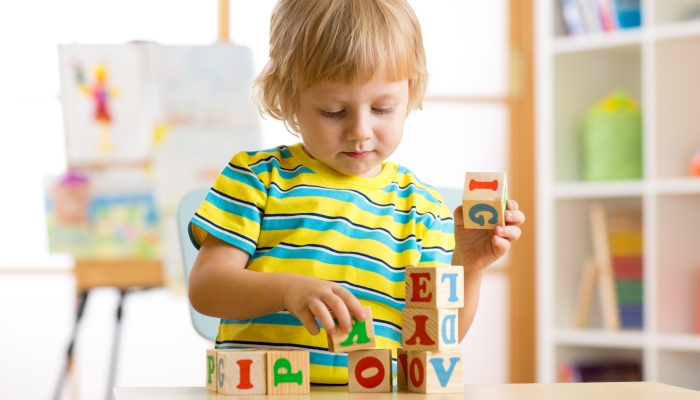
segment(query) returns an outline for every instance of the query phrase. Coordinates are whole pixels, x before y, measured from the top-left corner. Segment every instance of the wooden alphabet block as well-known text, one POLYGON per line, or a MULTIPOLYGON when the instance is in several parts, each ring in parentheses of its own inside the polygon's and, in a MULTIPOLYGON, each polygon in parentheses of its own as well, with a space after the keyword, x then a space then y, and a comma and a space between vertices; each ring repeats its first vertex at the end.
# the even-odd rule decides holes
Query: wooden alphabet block
POLYGON ((392 381, 392 353, 391 349, 372 349, 370 350, 362 350, 352 351, 348 353, 348 378, 349 392, 368 393, 386 393, 391 392, 393 388, 392 381))
POLYGON ((206 349, 207 367, 207 371, 206 386, 207 390, 216 392, 217 390, 218 377, 217 368, 217 350, 211 349, 206 349))
POLYGON ((362 349, 375 348, 375 337, 371 309, 369 306, 365 306, 364 309, 366 317, 365 321, 359 322, 352 316, 353 329, 348 333, 342 332, 333 314, 334 313, 330 313, 336 322, 336 331, 332 334, 327 335, 328 341, 328 347, 330 352, 335 353, 347 352, 362 349))
POLYGON ((462 266, 446 266, 444 267, 406 267, 405 272, 406 288, 405 303, 407 308, 420 308, 425 309, 448 308, 462 308, 464 305, 464 274, 462 266))
POLYGON ((455 351, 438 352, 422 351, 408 351, 408 390, 419 393, 462 393, 464 389, 463 376, 462 355, 460 350, 455 351))
POLYGON ((401 347, 397 349, 397 385, 398 389, 408 390, 407 374, 408 370, 408 351, 401 347))
POLYGON ((467 172, 466 175, 462 201, 464 220, 464 228, 473 229, 494 229, 496 226, 505 226, 505 215, 506 203, 508 199, 507 190, 506 174, 497 172, 467 172))
POLYGON ((301 350, 289 350, 285 351, 267 351, 267 392, 269 395, 276 394, 308 394, 310 390, 310 379, 309 352, 301 350))
POLYGON ((255 349, 206 349, 207 362, 206 385, 207 389, 216 392, 218 388, 218 379, 219 375, 218 364, 218 354, 224 352, 248 351, 252 351, 255 349))
POLYGON ((458 321, 457 309, 415 309, 405 308, 402 313, 402 335, 403 343, 402 347, 410 351, 416 351, 420 350, 429 351, 441 351, 457 349, 458 345, 458 321))
POLYGON ((252 351, 219 351, 217 355, 218 359, 217 367, 218 371, 218 393, 229 395, 259 395, 266 394, 266 356, 264 351, 252 351))

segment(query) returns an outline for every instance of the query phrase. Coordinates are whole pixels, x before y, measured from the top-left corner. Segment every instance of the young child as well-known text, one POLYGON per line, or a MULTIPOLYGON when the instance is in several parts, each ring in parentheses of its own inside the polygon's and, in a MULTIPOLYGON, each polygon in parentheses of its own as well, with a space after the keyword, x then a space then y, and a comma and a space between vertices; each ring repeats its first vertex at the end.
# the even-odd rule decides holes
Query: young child
POLYGON ((428 80, 420 24, 406 0, 279 0, 271 17, 270 60, 254 84, 261 111, 281 121, 301 136, 302 144, 236 154, 217 180, 190 223, 190 235, 199 252, 189 279, 189 297, 194 308, 204 314, 221 318, 216 347, 298 348, 310 350, 311 384, 347 384, 347 355, 328 353, 326 335, 318 335, 321 327, 331 332, 335 329, 329 310, 336 314, 341 330, 351 331, 351 316, 364 321, 363 305, 372 306, 377 347, 395 349, 401 345, 401 316, 405 294, 404 267, 410 266, 464 265, 465 306, 459 313, 459 340, 465 336, 476 311, 483 270, 503 255, 520 235, 519 225, 526 219, 513 200, 507 203, 506 226, 490 230, 464 230, 461 206, 456 209, 454 220, 439 194, 404 167, 386 160, 399 146, 407 113, 421 106, 428 80))

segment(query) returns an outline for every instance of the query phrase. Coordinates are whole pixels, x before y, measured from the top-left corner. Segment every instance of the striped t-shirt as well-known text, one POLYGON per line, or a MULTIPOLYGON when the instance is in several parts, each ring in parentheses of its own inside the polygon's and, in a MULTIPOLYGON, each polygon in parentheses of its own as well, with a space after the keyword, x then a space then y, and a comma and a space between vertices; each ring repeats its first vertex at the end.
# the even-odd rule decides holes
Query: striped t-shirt
MULTIPOLYGON (((248 270, 271 273, 292 273, 337 282, 355 295, 363 306, 371 306, 377 347, 395 349, 401 345, 401 312, 404 307, 405 286, 404 271, 405 266, 433 266, 450 265, 454 246, 454 226, 450 211, 434 188, 421 182, 407 168, 385 161, 380 175, 370 178, 346 176, 335 171, 307 155, 300 143, 256 152, 242 152, 235 155, 218 178, 190 223, 190 237, 198 248, 208 233, 249 253, 248 270)), ((311 382, 317 384, 347 384, 347 355, 328 353, 326 334, 311 336, 298 319, 285 311, 247 320, 221 320, 216 348, 255 347, 259 348, 282 347, 310 350, 311 382)))

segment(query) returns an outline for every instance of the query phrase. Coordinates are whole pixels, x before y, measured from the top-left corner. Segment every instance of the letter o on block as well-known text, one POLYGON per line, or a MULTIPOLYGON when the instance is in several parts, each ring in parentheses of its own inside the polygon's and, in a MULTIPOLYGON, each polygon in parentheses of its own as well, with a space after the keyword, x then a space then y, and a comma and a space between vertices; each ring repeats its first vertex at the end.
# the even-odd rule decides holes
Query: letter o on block
POLYGON ((348 353, 348 369, 349 386, 348 390, 351 392, 377 392, 375 393, 390 392, 392 389, 392 378, 391 374, 392 368, 391 349, 374 349, 372 350, 363 350, 353 351, 348 353))

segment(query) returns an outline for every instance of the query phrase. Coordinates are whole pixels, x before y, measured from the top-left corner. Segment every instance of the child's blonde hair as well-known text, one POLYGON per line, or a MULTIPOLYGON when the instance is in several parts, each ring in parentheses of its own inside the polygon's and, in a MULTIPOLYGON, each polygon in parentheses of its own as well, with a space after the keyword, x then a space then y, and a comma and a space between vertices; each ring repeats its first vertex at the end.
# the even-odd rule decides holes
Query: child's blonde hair
POLYGON ((365 83, 372 78, 377 69, 383 68, 389 81, 409 80, 409 102, 407 111, 421 108, 427 85, 428 75, 420 25, 412 9, 405 0, 280 0, 274 8, 271 19, 269 61, 254 83, 254 97, 261 113, 283 121, 291 132, 300 132, 296 119, 298 92, 320 81, 329 81, 350 83, 357 82, 365 83))

